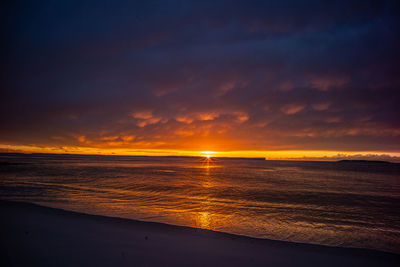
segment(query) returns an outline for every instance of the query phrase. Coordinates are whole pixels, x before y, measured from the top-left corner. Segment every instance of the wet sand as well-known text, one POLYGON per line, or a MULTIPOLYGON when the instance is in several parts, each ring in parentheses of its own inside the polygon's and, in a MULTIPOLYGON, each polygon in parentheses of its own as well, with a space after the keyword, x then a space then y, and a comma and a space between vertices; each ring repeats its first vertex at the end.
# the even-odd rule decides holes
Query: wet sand
POLYGON ((84 214, 19 202, 0 201, 1 226, 0 235, 0 266, 207 266, 344 266, 400 266, 400 255, 372 250, 321 246, 253 238, 212 231, 186 227, 175 226, 166 224, 84 214))

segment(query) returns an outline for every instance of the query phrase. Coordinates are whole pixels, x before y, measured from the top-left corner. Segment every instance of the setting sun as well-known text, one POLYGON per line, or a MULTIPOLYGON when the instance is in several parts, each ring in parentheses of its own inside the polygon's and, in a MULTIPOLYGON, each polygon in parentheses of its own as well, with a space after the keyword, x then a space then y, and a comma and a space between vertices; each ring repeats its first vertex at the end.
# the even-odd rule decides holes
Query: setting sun
POLYGON ((210 151, 202 151, 201 154, 202 157, 208 158, 208 159, 213 157, 216 155, 213 155, 217 153, 216 152, 210 151))

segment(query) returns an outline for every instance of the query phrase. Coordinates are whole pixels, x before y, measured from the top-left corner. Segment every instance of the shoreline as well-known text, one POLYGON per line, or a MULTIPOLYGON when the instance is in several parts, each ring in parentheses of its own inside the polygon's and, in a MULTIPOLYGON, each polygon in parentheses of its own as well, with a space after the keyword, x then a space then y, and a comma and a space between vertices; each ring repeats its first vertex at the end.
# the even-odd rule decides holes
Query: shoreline
POLYGON ((308 266, 312 265, 337 266, 397 266, 400 262, 400 254, 369 249, 337 247, 256 238, 203 229, 159 223, 81 213, 23 202, 0 200, 1 224, 0 244, 2 266, 25 266, 29 265, 52 266, 82 265, 119 266, 199 265, 238 266, 248 265, 255 266, 268 264, 274 266, 308 266))

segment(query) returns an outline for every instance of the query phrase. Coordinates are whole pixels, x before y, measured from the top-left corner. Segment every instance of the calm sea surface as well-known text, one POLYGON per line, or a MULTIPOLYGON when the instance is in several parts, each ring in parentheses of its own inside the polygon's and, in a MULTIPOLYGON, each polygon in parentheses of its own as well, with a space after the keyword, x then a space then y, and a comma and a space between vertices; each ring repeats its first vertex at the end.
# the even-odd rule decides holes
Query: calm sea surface
POLYGON ((208 161, 203 158, 147 157, 39 156, 18 156, 2 155, 0 159, 0 199, 31 202, 81 212, 136 219, 203 228, 256 237, 339 246, 364 247, 400 253, 400 164, 367 163, 304 162, 231 159, 215 159, 208 161))

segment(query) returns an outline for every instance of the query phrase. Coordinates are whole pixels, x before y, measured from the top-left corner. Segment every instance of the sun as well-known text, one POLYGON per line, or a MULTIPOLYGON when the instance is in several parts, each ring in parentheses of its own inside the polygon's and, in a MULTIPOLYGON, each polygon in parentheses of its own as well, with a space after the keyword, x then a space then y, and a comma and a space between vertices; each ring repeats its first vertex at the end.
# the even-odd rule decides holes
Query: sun
POLYGON ((203 165, 202 166, 203 168, 208 169, 212 167, 214 167, 215 159, 215 154, 218 152, 208 151, 202 151, 201 154, 202 159, 201 161, 203 165))
POLYGON ((202 151, 201 154, 201 156, 206 158, 209 159, 215 156, 213 154, 217 153, 216 152, 210 151, 202 151))

